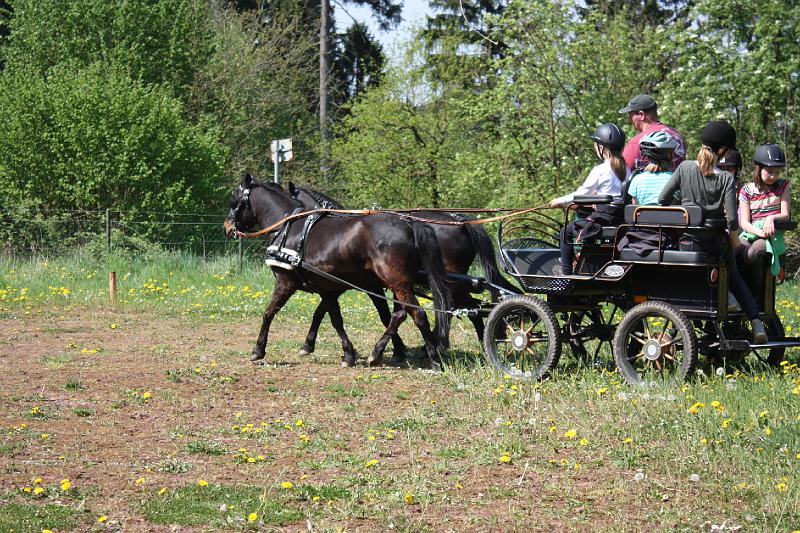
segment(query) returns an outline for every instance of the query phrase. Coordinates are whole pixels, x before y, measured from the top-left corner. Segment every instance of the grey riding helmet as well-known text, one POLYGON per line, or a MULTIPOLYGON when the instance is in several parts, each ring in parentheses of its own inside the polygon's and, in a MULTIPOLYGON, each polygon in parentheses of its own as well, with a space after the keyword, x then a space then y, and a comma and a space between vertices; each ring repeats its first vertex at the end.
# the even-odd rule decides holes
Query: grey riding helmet
POLYGON ((625 134, 615 123, 610 122, 599 125, 590 137, 596 142, 607 147, 613 151, 619 151, 625 146, 625 134))
POLYGON ((665 131, 656 131, 646 135, 640 140, 639 145, 641 154, 647 157, 650 161, 671 160, 673 156, 673 153, 678 144, 675 138, 665 131))
POLYGON ((753 158, 754 163, 763 167, 786 167, 786 159, 783 151, 777 144, 762 144, 755 151, 753 158))

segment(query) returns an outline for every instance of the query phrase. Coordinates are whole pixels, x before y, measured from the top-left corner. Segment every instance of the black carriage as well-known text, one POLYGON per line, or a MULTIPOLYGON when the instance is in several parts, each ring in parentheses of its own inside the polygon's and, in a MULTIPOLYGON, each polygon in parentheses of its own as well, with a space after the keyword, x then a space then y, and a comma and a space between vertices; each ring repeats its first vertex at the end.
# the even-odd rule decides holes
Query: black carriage
MULTIPOLYGON (((766 264, 742 273, 755 297, 770 340, 764 344, 753 344, 746 315, 728 302, 728 267, 723 259, 703 251, 686 250, 667 244, 683 238, 704 239, 724 231, 724 220, 705 220, 699 206, 626 206, 623 225, 603 228, 590 239, 581 241, 574 276, 560 274, 558 235, 563 221, 539 211, 506 221, 498 229, 499 255, 503 269, 518 281, 527 294, 502 298, 489 315, 483 345, 493 367, 518 379, 540 379, 557 365, 564 344, 578 357, 594 363, 604 351, 610 351, 624 379, 633 384, 685 378, 698 366, 698 355, 703 355, 716 365, 727 359, 740 359, 752 352, 769 364, 779 364, 787 347, 800 345, 800 338, 787 338, 775 307, 776 281, 766 264), (658 247, 645 253, 617 245, 622 237, 631 230, 645 230, 657 236, 658 247)), ((573 208, 612 201, 610 197, 577 197, 573 208)), ((795 224, 786 222, 783 229, 792 229, 795 224)))

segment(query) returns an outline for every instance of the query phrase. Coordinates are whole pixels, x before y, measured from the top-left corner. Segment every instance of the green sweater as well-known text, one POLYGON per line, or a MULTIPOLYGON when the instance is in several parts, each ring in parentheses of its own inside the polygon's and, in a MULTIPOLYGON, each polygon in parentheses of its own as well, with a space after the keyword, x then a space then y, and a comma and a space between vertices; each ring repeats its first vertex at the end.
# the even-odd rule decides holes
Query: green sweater
POLYGON ((710 176, 703 176, 696 161, 684 161, 677 168, 659 195, 659 204, 668 206, 672 201, 674 195, 678 190, 682 205, 691 204, 699 205, 703 210, 705 218, 726 218, 728 229, 735 230, 739 228, 735 194, 734 176, 726 171, 718 171, 710 176))

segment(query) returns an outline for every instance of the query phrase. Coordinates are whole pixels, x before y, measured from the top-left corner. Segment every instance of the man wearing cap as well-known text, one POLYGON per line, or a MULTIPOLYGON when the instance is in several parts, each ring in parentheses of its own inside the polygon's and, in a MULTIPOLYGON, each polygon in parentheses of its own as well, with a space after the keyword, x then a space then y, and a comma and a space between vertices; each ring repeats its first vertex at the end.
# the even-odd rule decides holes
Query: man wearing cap
POLYGON ((685 158, 686 149, 684 137, 678 132, 669 126, 662 123, 659 119, 656 101, 648 94, 639 94, 630 101, 627 106, 619 110, 619 113, 627 113, 637 133, 625 146, 623 150, 623 157, 628 167, 633 170, 640 166, 644 166, 647 162, 640 152, 639 143, 644 136, 652 132, 664 131, 674 138, 678 144, 674 151, 674 158, 671 169, 677 167, 685 158))

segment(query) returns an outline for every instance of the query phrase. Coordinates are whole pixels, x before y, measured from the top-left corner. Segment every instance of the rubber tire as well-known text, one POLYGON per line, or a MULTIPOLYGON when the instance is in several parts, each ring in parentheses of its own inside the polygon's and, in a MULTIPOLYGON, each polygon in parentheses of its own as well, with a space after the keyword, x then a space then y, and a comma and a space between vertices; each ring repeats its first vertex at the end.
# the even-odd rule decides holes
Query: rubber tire
POLYGON ((493 367, 505 375, 509 374, 518 379, 525 380, 536 380, 544 378, 557 365, 561 352, 561 343, 558 324, 555 316, 546 302, 533 296, 521 295, 506 298, 495 306, 487 320, 484 336, 484 348, 490 363, 493 367), (497 341, 506 337, 507 326, 505 320, 508 316, 513 317, 519 313, 524 313, 527 319, 536 317, 541 323, 548 339, 544 356, 538 364, 533 368, 522 371, 514 367, 498 349, 497 341))
POLYGON ((693 326, 682 312, 672 305, 663 302, 649 301, 635 306, 628 311, 618 325, 613 342, 615 363, 625 381, 632 385, 647 385, 646 381, 642 380, 636 369, 631 363, 628 356, 629 347, 628 336, 642 320, 648 317, 663 317, 670 321, 678 331, 683 339, 683 357, 680 362, 677 374, 683 382, 694 370, 697 363, 698 344, 693 326))

